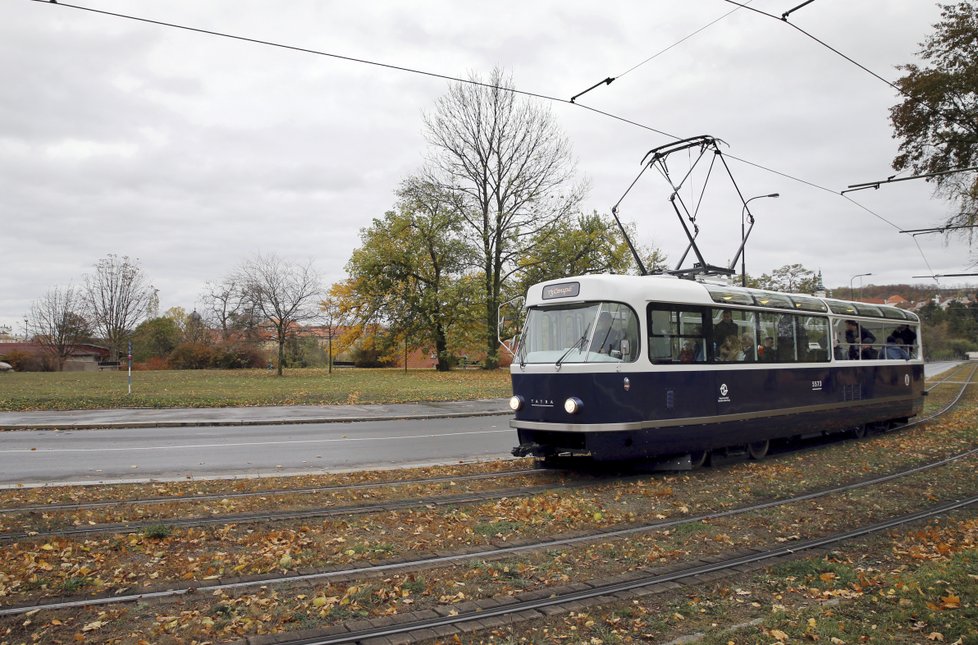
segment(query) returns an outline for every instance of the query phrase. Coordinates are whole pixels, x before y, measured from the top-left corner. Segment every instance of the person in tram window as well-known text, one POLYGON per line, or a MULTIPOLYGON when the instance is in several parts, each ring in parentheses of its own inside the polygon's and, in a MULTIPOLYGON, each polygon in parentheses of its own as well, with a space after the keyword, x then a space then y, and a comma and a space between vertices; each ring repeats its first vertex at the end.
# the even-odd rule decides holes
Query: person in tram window
POLYGON ((757 351, 758 361, 765 362, 772 362, 776 360, 776 350, 774 346, 774 338, 771 336, 766 336, 762 344, 758 346, 757 351))
POLYGON ((732 319, 732 312, 729 310, 723 310, 721 314, 721 321, 715 324, 713 328, 713 339, 716 347, 720 347, 729 336, 738 336, 738 328, 736 324, 732 319))
POLYGON ((692 332, 688 340, 686 345, 690 353, 691 362, 706 362, 705 349, 702 326, 697 325, 692 328, 692 332))
POLYGON ((718 351, 718 360, 725 362, 730 362, 743 360, 743 353, 741 350, 739 337, 736 335, 730 335, 725 338, 718 351))
POLYGON ((876 351, 871 347, 876 340, 875 336, 870 331, 853 320, 846 320, 846 342, 850 344, 849 349, 849 359, 869 359, 876 358, 876 351))
POLYGON ((905 324, 900 326, 894 331, 893 335, 897 343, 901 345, 905 352, 910 356, 912 355, 917 335, 909 325, 905 324))
POLYGON ((905 348, 899 344, 902 339, 896 337, 895 333, 887 337, 886 344, 883 349, 883 358, 888 359, 895 359, 908 360, 910 357, 905 348))
POLYGON ((749 333, 743 335, 741 339, 741 345, 743 357, 741 360, 748 362, 753 362, 757 360, 753 337, 749 333))

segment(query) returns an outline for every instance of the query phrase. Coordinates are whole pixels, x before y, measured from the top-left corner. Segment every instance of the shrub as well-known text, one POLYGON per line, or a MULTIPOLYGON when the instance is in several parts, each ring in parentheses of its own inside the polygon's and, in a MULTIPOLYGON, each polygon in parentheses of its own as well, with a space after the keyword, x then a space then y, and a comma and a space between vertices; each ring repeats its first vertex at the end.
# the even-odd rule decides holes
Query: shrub
POLYGON ((371 348, 354 347, 351 352, 354 366, 363 368, 376 367, 389 367, 395 363, 391 360, 385 359, 378 350, 371 348))
POLYGON ((225 369, 261 368, 267 364, 267 358, 264 353, 253 347, 234 345, 225 345, 215 348, 214 355, 214 367, 225 369))
POLYGON ((211 347, 196 343, 180 343, 170 354, 168 358, 171 367, 175 369, 205 369, 210 367, 214 364, 215 352, 211 347))
POLYGON ((133 367, 136 370, 165 370, 171 368, 168 358, 156 356, 147 358, 146 360, 134 364, 133 367))

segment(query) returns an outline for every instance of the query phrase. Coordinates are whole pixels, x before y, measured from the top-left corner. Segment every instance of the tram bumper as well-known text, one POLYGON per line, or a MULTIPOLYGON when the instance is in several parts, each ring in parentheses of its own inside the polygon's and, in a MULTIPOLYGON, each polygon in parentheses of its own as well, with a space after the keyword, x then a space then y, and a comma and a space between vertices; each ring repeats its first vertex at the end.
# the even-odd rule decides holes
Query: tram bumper
POLYGON ((543 445, 536 442, 530 442, 526 443, 522 443, 511 450, 514 457, 533 457, 537 458, 560 457, 593 457, 591 450, 575 448, 562 448, 558 446, 548 445, 543 445))

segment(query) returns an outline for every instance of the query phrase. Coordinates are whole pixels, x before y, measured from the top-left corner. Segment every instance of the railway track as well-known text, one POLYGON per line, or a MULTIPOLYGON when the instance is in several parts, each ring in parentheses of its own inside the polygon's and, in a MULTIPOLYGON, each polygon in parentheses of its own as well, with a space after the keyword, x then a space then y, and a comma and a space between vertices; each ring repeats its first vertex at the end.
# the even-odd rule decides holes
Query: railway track
MULTIPOLYGON (((373 565, 337 568, 300 574, 262 576, 204 584, 199 579, 185 584, 167 584, 165 588, 139 593, 113 591, 111 596, 68 600, 0 608, 0 618, 12 618, 36 612, 104 611, 106 607, 136 603, 171 603, 179 599, 199 598, 221 593, 242 593, 261 588, 288 588, 321 584, 347 584, 352 580, 369 580, 394 575, 407 575, 411 572, 431 572, 468 562, 491 561, 560 549, 569 549, 602 541, 634 539, 639 536, 764 512, 851 491, 864 490, 970 460, 976 459, 976 450, 968 450, 949 457, 874 478, 741 507, 663 520, 610 530, 602 529, 560 539, 529 541, 516 545, 460 552, 426 558, 416 558, 373 565)), ((288 641, 281 636, 274 642, 349 642, 398 634, 413 638, 431 629, 450 629, 448 623, 418 622, 418 616, 397 617, 398 625, 385 624, 380 632, 375 629, 324 636, 313 636, 288 641)), ((784 544, 770 549, 753 548, 750 562, 734 557, 723 558, 731 567, 761 566, 772 558, 784 557, 785 552, 818 548, 818 542, 793 541, 788 549, 784 544)), ((665 579, 660 572, 618 581, 623 587, 593 584, 597 597, 613 597, 634 590, 663 584, 665 579)), ((469 607, 468 602, 455 603, 449 607, 464 618, 452 629, 475 629, 491 615, 486 613, 488 601, 480 601, 477 607, 469 607)), ((536 607, 520 604, 521 600, 506 599, 500 606, 491 610, 504 617, 526 612, 526 616, 539 616, 555 604, 549 601, 536 607)), ((940 503, 906 516, 905 521, 919 521, 928 514, 945 513, 974 504, 974 495, 940 503)), ((703 562, 681 565, 669 574, 685 579, 703 574, 703 562)), ((591 601, 582 596, 568 595, 548 587, 545 595, 559 594, 564 605, 591 601)), ((859 530, 868 532, 883 530, 887 522, 869 522, 859 530)), ((940 413, 951 409, 968 388, 963 384, 956 397, 940 413)), ((838 539, 843 540, 862 533, 844 531, 838 539)), ((956 384, 949 375, 944 385, 956 384)), ((973 370, 964 383, 970 383, 974 375, 973 370)), ((817 540, 825 540, 832 536, 820 536, 817 540)))
MULTIPOLYGON (((30 538, 36 539, 54 536, 77 536, 101 533, 143 531, 165 525, 170 528, 211 526, 223 523, 248 523, 301 520, 390 511, 434 505, 438 506, 468 504, 507 497, 536 495, 548 489, 579 487, 594 484, 594 479, 560 475, 554 471, 521 469, 494 472, 337 485, 312 486, 293 488, 283 487, 222 493, 163 496, 83 502, 37 504, 0 508, 0 518, 27 514, 28 521, 14 522, 8 519, 0 534, 0 543, 30 538), (318 505, 306 508, 252 512, 216 512, 207 508, 207 514, 188 517, 175 515, 178 511, 146 517, 140 508, 140 519, 113 522, 83 523, 78 519, 78 513, 103 509, 135 508, 149 506, 203 504, 207 502, 225 503, 229 500, 263 500, 267 503, 276 503, 266 498, 341 494, 412 486, 431 487, 443 484, 455 487, 462 483, 490 481, 494 483, 513 478, 539 478, 544 474, 550 481, 543 485, 517 488, 484 489, 458 494, 419 496, 403 499, 391 499, 368 503, 318 505), (66 514, 61 526, 40 527, 30 523, 40 515, 55 524, 59 513, 66 514)), ((915 426, 940 416, 956 402, 964 392, 963 384, 957 395, 943 410, 904 425, 901 429, 915 426)), ((957 371, 953 370, 928 388, 929 392, 942 385, 962 383, 950 380, 957 371)))
POLYGON ((237 581, 203 586, 196 584, 175 587, 161 591, 92 599, 0 609, 0 616, 26 612, 38 608, 53 609, 92 606, 175 596, 198 592, 209 592, 275 584, 286 584, 348 578, 352 576, 377 576, 393 571, 445 565, 454 562, 477 559, 494 559, 514 554, 632 536, 689 524, 753 513, 823 497, 866 488, 897 480, 978 456, 978 447, 946 458, 881 476, 781 499, 693 516, 657 521, 621 529, 595 531, 569 538, 552 539, 513 546, 384 564, 294 575, 257 577, 247 581, 237 581))
POLYGON ((779 559, 796 557, 820 549, 825 549, 853 539, 901 527, 978 504, 977 495, 967 499, 938 505, 906 515, 809 540, 794 542, 789 546, 776 546, 735 555, 718 561, 706 562, 698 561, 661 573, 651 573, 616 582, 601 584, 584 584, 588 588, 552 591, 544 598, 515 599, 499 602, 495 607, 469 603, 462 607, 454 607, 452 615, 429 617, 409 618, 384 625, 353 624, 310 636, 291 638, 276 637, 251 639, 250 645, 274 644, 279 645, 338 645, 346 643, 365 644, 400 635, 406 636, 409 642, 430 638, 435 630, 448 627, 455 631, 472 631, 485 628, 494 619, 514 617, 521 621, 546 618, 553 614, 545 609, 579 607, 584 603, 626 601, 634 597, 633 592, 678 583, 696 586, 703 576, 729 575, 753 570, 779 559))
MULTIPOLYGON (((395 571, 442 566, 462 561, 496 559, 511 555, 576 545, 598 541, 630 537, 701 522, 739 516, 880 485, 978 456, 978 447, 950 457, 879 477, 814 491, 784 499, 773 500, 736 508, 679 518, 663 520, 620 529, 594 531, 569 537, 551 539, 510 546, 382 564, 340 569, 303 574, 257 577, 253 579, 206 585, 193 584, 157 591, 71 601, 42 603, 17 607, 0 608, 0 616, 17 615, 39 609, 56 609, 89 607, 172 597, 198 593, 208 593, 271 585, 316 582, 333 579, 347 579, 353 576, 379 576, 395 571)), ((956 508, 972 505, 976 500, 970 497, 967 503, 954 502, 948 503, 956 508)), ((946 513, 948 504, 940 504, 932 514, 946 513)))

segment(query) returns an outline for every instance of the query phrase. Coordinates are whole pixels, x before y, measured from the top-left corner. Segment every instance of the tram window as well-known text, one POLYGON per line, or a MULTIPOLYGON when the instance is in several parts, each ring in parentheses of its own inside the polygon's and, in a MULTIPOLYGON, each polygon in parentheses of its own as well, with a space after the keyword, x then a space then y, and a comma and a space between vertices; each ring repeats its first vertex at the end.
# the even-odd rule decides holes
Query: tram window
POLYGON ((907 324, 899 324, 894 326, 886 326, 885 331, 887 334, 884 345, 881 351, 881 358, 890 359, 898 359, 905 360, 912 359, 917 357, 917 330, 916 326, 907 324))
POLYGON ((641 351, 638 319, 634 311, 622 303, 601 302, 582 305, 531 308, 528 313, 518 352, 519 361, 529 363, 574 363, 636 361, 641 351))
POLYGON ((799 328, 799 359, 808 362, 824 362, 829 360, 829 348, 831 347, 828 320, 824 318, 811 316, 804 319, 803 323, 799 328), (802 339, 802 331, 804 336, 802 339))
POLYGON ((795 308, 802 311, 821 312, 827 311, 826 305, 820 300, 814 297, 799 295, 791 295, 790 298, 793 303, 795 308))
POLYGON ((883 358, 884 354, 885 342, 889 332, 886 331, 887 323, 880 321, 869 321, 861 323, 862 328, 870 333, 874 340, 868 344, 868 349, 864 346, 862 353, 862 358, 867 359, 883 358))
POLYGON ((843 315, 857 315, 857 311, 854 305, 850 303, 838 301, 828 301, 830 309, 833 313, 843 315))
POLYGON ((879 308, 885 318, 892 319, 897 319, 901 320, 906 319, 905 313, 901 310, 895 307, 883 306, 879 306, 879 308))
POLYGON ((718 362, 751 362, 756 359, 757 339, 756 334, 755 313, 751 311, 724 308, 711 310, 712 332, 710 345, 711 351, 711 361, 718 362))
POLYGON ((885 322, 869 322, 850 319, 835 319, 834 336, 836 341, 835 350, 835 358, 845 360, 871 360, 879 357, 881 347, 885 340, 884 329, 885 322))
MULTIPOLYGON (((787 314, 760 312, 758 316, 758 335, 762 340, 761 345, 758 349, 761 359, 767 362, 794 362, 805 359, 803 356, 800 360, 797 352, 798 340, 798 326, 795 320, 800 317, 791 314, 787 314), (769 337, 773 341, 768 341, 769 337)), ((805 336, 803 327, 801 337, 805 336)))
POLYGON ((764 307, 794 309, 794 305, 788 296, 784 294, 773 292, 754 292, 753 294, 757 304, 764 307))
POLYGON ((879 307, 871 304, 863 303, 853 303, 861 316, 866 316, 883 317, 883 314, 879 307))
POLYGON ((704 285, 714 301, 719 304, 730 304, 753 305, 754 301, 751 295, 748 291, 734 287, 726 287, 710 285, 704 285))
POLYGON ((606 360, 630 362, 636 360, 640 351, 638 324, 637 317, 629 306, 618 303, 602 303, 596 326, 591 338, 590 353, 599 355, 587 357, 589 362, 596 361, 600 362, 606 360))
POLYGON ((683 363, 704 362, 706 358, 706 339, 704 335, 703 312, 699 310, 687 309, 676 306, 650 305, 648 313, 649 321, 649 359, 655 363, 683 363))

